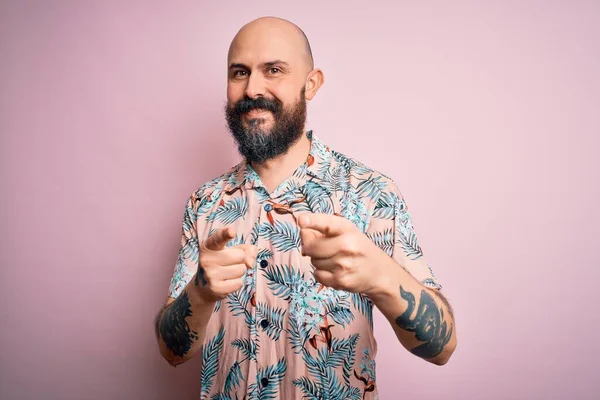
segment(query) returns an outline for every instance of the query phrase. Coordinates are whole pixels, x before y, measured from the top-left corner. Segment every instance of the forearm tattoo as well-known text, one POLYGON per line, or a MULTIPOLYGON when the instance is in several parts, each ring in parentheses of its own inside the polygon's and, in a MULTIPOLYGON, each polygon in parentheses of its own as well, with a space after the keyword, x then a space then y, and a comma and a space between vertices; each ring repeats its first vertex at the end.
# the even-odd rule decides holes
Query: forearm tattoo
POLYGON ((159 323, 159 328, 160 334, 167 347, 176 356, 182 357, 190 350, 194 340, 198 340, 198 332, 191 330, 185 318, 192 315, 191 308, 187 292, 183 291, 181 295, 164 311, 159 323))
POLYGON ((418 341, 425 342, 410 351, 421 358, 431 358, 435 357, 441 353, 444 347, 450 340, 453 330, 452 326, 449 327, 444 319, 444 313, 443 309, 439 308, 433 297, 425 290, 421 291, 418 309, 414 318, 410 318, 415 308, 415 296, 409 292, 400 287, 400 296, 409 303, 406 311, 396 318, 395 322, 401 328, 407 331, 414 332, 418 341))
POLYGON ((203 267, 199 265, 195 279, 195 285, 198 286, 200 285, 198 284, 202 284, 202 286, 206 286, 208 282, 207 281, 205 275, 205 271, 203 267))

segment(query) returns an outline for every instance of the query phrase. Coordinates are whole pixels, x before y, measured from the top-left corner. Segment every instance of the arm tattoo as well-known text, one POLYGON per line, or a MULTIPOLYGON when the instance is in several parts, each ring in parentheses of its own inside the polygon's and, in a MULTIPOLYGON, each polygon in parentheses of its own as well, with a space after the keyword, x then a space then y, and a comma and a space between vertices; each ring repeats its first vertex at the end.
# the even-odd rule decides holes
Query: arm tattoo
POLYGON ((184 291, 170 306, 165 309, 157 323, 156 327, 163 339, 167 347, 175 356, 183 357, 190 349, 194 340, 198 339, 197 332, 191 330, 185 318, 192 315, 191 309, 187 292, 184 291))
POLYGON ((432 358, 440 354, 445 346, 449 341, 452 335, 453 329, 451 325, 449 329, 444 318, 444 311, 438 307, 434 299, 426 290, 422 290, 420 298, 418 310, 414 319, 409 319, 415 308, 415 296, 411 293, 406 291, 400 286, 400 294, 402 298, 408 302, 408 308, 404 313, 396 318, 396 324, 401 328, 410 332, 414 332, 418 341, 425 342, 410 351, 421 358, 432 358))
POLYGON ((205 275, 205 271, 203 267, 199 265, 197 273, 194 282, 197 287, 200 283, 201 283, 203 287, 207 285, 208 282, 207 281, 205 275))

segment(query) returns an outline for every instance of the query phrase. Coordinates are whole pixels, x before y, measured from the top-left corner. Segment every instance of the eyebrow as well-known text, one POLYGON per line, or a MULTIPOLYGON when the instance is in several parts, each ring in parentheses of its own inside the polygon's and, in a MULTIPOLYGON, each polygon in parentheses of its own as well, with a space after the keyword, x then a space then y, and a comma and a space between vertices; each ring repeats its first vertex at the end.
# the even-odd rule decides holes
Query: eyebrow
MULTIPOLYGON (((277 65, 289 66, 290 65, 286 62, 281 60, 276 60, 267 62, 261 64, 262 67, 266 68, 271 67, 277 65)), ((245 69, 249 70, 250 68, 246 65, 242 63, 233 63, 229 65, 229 70, 237 68, 245 69)))

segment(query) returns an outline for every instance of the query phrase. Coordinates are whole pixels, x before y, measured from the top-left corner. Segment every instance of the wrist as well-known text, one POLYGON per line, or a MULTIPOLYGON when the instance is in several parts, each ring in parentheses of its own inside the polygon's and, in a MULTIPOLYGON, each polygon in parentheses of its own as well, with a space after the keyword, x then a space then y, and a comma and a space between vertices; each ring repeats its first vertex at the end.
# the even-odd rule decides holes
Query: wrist
POLYGON ((372 284, 370 290, 365 294, 375 302, 393 298, 394 294, 398 291, 399 281, 400 279, 399 274, 402 269, 395 261, 386 254, 382 254, 384 255, 378 262, 379 268, 376 269, 376 272, 372 279, 372 284))
POLYGON ((212 307, 216 304, 216 300, 213 299, 208 296, 205 289, 201 286, 195 283, 195 276, 188 284, 185 290, 187 291, 189 296, 192 303, 198 306, 205 307, 212 307))

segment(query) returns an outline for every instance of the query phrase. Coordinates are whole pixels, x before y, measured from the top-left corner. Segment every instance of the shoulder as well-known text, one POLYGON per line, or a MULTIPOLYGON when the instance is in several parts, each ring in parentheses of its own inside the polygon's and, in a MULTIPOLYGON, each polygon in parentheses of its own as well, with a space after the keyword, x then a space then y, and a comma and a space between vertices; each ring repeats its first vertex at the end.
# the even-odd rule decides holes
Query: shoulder
POLYGON ((382 195, 386 196, 401 197, 399 187, 391 176, 366 164, 355 158, 334 150, 330 150, 332 155, 330 171, 332 176, 341 174, 345 175, 354 188, 356 188, 361 196, 368 196, 376 199, 382 195))
POLYGON ((223 190, 227 190, 227 188, 235 185, 238 178, 239 172, 242 166, 241 162, 240 164, 234 166, 222 174, 207 181, 193 191, 190 197, 196 201, 212 197, 219 197, 223 190))

